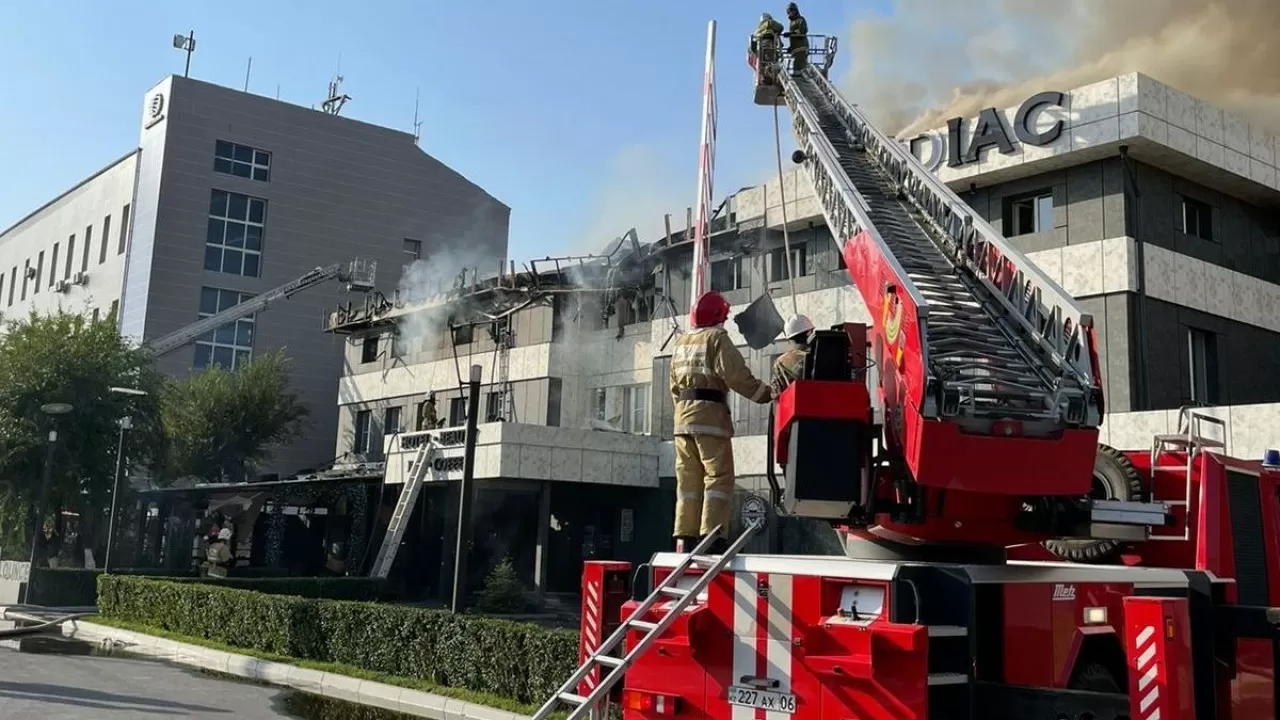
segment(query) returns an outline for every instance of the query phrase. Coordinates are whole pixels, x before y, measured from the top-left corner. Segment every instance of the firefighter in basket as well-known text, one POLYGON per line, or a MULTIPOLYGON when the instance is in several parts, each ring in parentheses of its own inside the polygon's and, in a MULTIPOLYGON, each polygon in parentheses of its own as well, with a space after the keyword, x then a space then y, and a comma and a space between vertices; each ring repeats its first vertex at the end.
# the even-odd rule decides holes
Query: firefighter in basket
POLYGON ((808 317, 801 313, 788 318, 784 326, 783 336, 790 342, 791 347, 776 360, 772 370, 771 383, 775 396, 779 395, 793 382, 802 376, 808 351, 808 342, 814 330, 814 325, 808 317))
POLYGON ((807 57, 809 48, 808 41, 808 28, 806 19, 800 13, 795 2, 790 2, 786 7, 786 13, 789 20, 788 32, 783 33, 783 37, 789 38, 788 52, 793 58, 792 72, 798 74, 807 66, 807 57))
MULTIPOLYGON (((718 527, 725 532, 730 520, 735 478, 732 444, 733 426, 728 404, 728 392, 732 390, 757 403, 766 404, 772 401, 771 387, 754 376, 723 326, 729 315, 730 305, 719 292, 707 292, 697 299, 691 314, 691 331, 678 337, 673 351, 670 379, 674 405, 674 437, 677 491, 674 534, 678 551, 690 551, 700 537, 705 537, 718 527)), ((723 552, 728 542, 722 533, 711 548, 712 553, 723 552)))
POLYGON ((776 54, 779 41, 784 29, 782 24, 774 19, 769 13, 763 13, 759 24, 752 35, 749 50, 752 62, 752 68, 756 67, 756 63, 762 62, 767 66, 776 61, 776 54))

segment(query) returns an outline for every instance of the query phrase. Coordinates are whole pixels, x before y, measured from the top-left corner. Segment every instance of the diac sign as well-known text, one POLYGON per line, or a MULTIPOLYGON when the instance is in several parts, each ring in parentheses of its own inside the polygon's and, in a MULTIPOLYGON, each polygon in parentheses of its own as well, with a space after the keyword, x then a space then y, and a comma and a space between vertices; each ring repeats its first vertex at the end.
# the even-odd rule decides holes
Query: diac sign
MULTIPOLYGON (((930 131, 903 142, 912 153, 922 160, 928 170, 935 171, 941 164, 945 154, 947 167, 957 167, 979 161, 984 150, 994 147, 1004 154, 1011 154, 1016 150, 1001 112, 992 106, 980 111, 973 132, 966 145, 963 135, 966 118, 956 117, 948 120, 946 137, 936 131, 930 131), (925 145, 929 145, 929 154, 922 154, 925 145)), ((1013 120, 1013 135, 1022 143, 1034 146, 1045 146, 1061 138, 1065 124, 1060 118, 1044 131, 1036 131, 1037 120, 1042 110, 1051 107, 1063 107, 1065 100, 1064 92, 1047 91, 1033 95, 1020 105, 1013 120)))

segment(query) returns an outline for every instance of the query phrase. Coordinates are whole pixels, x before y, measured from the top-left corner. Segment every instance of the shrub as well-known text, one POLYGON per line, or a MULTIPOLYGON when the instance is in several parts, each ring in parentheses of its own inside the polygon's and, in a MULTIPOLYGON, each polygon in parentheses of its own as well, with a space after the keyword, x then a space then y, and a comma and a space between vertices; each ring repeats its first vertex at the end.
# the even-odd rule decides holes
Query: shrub
POLYGON ((524 588, 509 557, 505 557, 488 574, 478 599, 478 608, 484 612, 498 614, 512 614, 521 612, 525 609, 524 588))
MULTIPOLYGON (((197 577, 192 569, 139 568, 114 570, 112 574, 123 575, 163 577, 174 582, 205 583, 272 594, 293 595, 302 597, 353 600, 377 600, 383 597, 384 581, 376 578, 358 577, 279 577, 246 578, 242 577, 216 578, 197 577)), ((98 578, 103 571, 95 569, 68 569, 38 568, 35 572, 35 579, 29 603, 53 607, 69 607, 92 606, 97 604, 98 578)))
POLYGON ((440 685, 493 694, 523 703, 538 703, 550 695, 577 667, 578 633, 561 630, 545 630, 535 625, 404 606, 266 594, 211 583, 170 581, 111 575, 99 579, 99 611, 102 615, 247 649, 325 662, 344 663, 372 671, 425 680, 440 685))
POLYGON ((377 600, 382 598, 385 581, 379 578, 361 577, 271 577, 249 578, 231 576, 226 578, 195 577, 191 578, 175 578, 181 582, 195 582, 272 594, 293 595, 300 597, 347 600, 377 600))
MULTIPOLYGON (((97 569, 67 568, 36 568, 32 574, 34 579, 27 603, 49 607, 84 607, 96 605, 97 578, 104 571, 97 569)), ((162 576, 179 578, 195 575, 192 570, 173 570, 161 568, 143 568, 139 569, 123 569, 115 571, 124 574, 162 576)))

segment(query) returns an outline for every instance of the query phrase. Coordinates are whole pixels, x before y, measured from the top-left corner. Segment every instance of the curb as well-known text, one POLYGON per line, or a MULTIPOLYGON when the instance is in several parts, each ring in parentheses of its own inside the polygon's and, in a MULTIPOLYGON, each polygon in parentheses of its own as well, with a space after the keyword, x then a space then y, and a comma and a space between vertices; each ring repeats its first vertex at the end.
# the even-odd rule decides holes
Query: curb
POLYGON ((63 634, 69 637, 102 644, 118 645, 128 653, 260 681, 326 697, 436 720, 530 720, 527 716, 434 694, 334 673, 320 671, 212 649, 88 622, 71 620, 62 625, 63 634))

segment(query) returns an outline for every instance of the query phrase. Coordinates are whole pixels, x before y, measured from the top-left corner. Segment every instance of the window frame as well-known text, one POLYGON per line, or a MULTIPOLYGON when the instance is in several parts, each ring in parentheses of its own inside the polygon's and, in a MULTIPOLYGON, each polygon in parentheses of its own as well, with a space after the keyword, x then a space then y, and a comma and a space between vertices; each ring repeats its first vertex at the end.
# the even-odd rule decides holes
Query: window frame
POLYGON ((1214 207, 1208 203, 1183 194, 1179 194, 1181 202, 1181 221, 1180 230, 1186 235, 1210 242, 1217 242, 1213 230, 1213 219, 1214 207), (1189 219, 1189 211, 1193 211, 1195 216, 1194 229, 1189 219))
POLYGON ((379 336, 375 335, 370 335, 362 339, 360 364, 370 364, 378 361, 380 349, 379 336))
POLYGON ((353 426, 352 453, 358 455, 364 455, 369 453, 372 433, 372 411, 368 409, 356 410, 353 426))
POLYGON ((1221 389, 1220 385, 1218 355, 1218 333, 1194 327, 1187 327, 1188 355, 1188 390, 1191 403, 1201 405, 1217 405, 1220 400, 1221 389))
POLYGON ((402 242, 402 252, 406 255, 410 257, 409 263, 422 259, 422 241, 410 238, 404 238, 402 242))
POLYGON ((793 264, 798 271, 796 277, 804 277, 808 275, 807 243, 791 244, 791 252, 795 257, 790 266, 787 261, 786 246, 779 246, 770 250, 768 255, 769 261, 769 283, 788 282, 791 278, 790 271, 793 264))
POLYGON ((262 256, 265 239, 265 222, 269 202, 264 198, 216 188, 211 189, 206 228, 204 270, 243 277, 262 277, 262 256), (232 217, 232 206, 244 198, 244 213, 242 217, 232 217), (237 253, 241 259, 237 269, 234 265, 228 270, 228 253, 237 253), (238 246, 231 240, 234 226, 239 226, 242 231, 238 246), (249 248, 251 230, 257 230, 256 248, 249 248), (218 261, 216 269, 209 264, 215 253, 218 261), (246 271, 250 264, 249 257, 254 258, 252 274, 246 271), (217 204, 221 205, 221 214, 216 214, 217 204), (257 210, 259 220, 252 220, 257 210), (213 241, 216 233, 218 240, 213 241))
MULTIPOLYGON (((243 363, 252 362, 256 335, 256 312, 245 317, 232 321, 196 339, 192 367, 201 370, 213 367, 219 350, 228 349, 231 354, 231 366, 222 366, 224 370, 233 371, 239 368, 243 363), (248 333, 248 345, 241 343, 241 332, 248 333), (220 334, 230 328, 230 341, 220 334), (202 353, 208 353, 202 365, 202 353)), ((197 318, 202 319, 239 305, 253 298, 256 294, 211 286, 202 286, 197 318), (214 301, 215 312, 207 312, 205 308, 206 291, 215 292, 214 301), (235 302, 224 304, 223 298, 229 296, 238 298, 235 302)))
POLYGON ((384 409, 383 418, 383 431, 384 435, 396 434, 403 431, 403 408, 400 406, 389 406, 384 409))
POLYGON ((712 261, 710 271, 711 289, 718 292, 732 292, 746 287, 745 278, 744 259, 741 255, 712 261), (730 281, 728 287, 717 281, 727 274, 730 281), (717 271, 718 268, 727 268, 727 271, 717 271))
POLYGON ((1052 231, 1056 226, 1056 208, 1052 187, 1037 190, 1007 197, 1004 218, 1004 236, 1010 238, 1052 231), (1030 229, 1022 231, 1021 227, 1022 210, 1030 213, 1030 229))
POLYGON ((450 398, 448 421, 447 427, 457 427, 465 424, 466 420, 467 401, 467 397, 464 393, 461 397, 450 398))
POLYGON ((214 173, 260 182, 270 182, 271 168, 273 155, 271 151, 264 150, 256 147, 224 140, 216 139, 214 153, 214 173), (237 159, 237 149, 248 150, 250 156, 248 160, 237 159), (235 171, 241 167, 246 168, 247 174, 240 174, 235 171), (223 155, 224 145, 228 151, 223 155))

